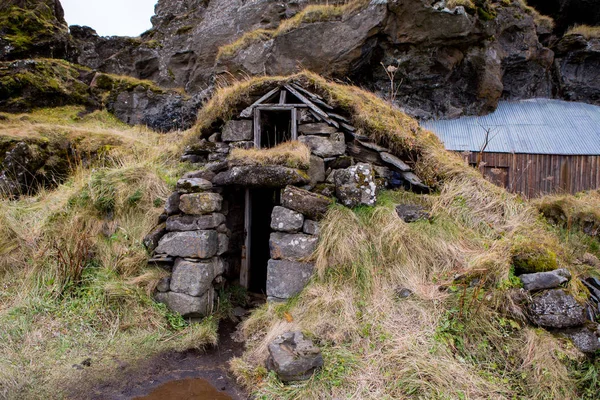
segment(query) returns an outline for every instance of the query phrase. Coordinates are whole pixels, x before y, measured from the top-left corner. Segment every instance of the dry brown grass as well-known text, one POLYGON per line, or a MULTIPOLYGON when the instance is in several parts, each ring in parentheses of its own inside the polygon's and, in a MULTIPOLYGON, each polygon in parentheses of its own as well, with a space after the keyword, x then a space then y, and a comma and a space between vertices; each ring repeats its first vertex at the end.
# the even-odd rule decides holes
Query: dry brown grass
POLYGON ((303 143, 296 141, 291 141, 283 143, 271 148, 261 149, 252 148, 246 149, 237 148, 232 150, 228 158, 228 162, 232 165, 280 165, 292 168, 308 169, 310 165, 310 149, 303 143))
POLYGON ((589 40, 594 39, 600 38, 600 26, 577 25, 568 30, 565 34, 565 36, 570 35, 580 35, 589 40))

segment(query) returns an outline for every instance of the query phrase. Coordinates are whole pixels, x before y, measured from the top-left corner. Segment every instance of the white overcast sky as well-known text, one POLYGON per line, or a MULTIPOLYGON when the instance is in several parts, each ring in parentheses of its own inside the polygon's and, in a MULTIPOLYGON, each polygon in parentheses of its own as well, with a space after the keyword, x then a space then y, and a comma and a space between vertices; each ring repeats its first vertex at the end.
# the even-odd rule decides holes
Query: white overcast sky
POLYGON ((138 36, 151 27, 150 19, 154 12, 154 6, 158 0, 60 0, 65 12, 65 19, 69 25, 83 25, 88 26, 96 30, 99 35, 104 36, 110 36, 114 35, 123 36, 138 36))

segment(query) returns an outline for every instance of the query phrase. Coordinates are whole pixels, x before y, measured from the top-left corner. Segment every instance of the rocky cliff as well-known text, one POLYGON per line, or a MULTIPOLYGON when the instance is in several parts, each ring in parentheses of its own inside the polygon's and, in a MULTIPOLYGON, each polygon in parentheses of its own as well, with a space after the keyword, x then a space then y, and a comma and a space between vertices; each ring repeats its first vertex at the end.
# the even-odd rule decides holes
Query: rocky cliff
MULTIPOLYGON (((210 92, 217 81, 262 74, 289 74, 306 68, 322 75, 363 86, 393 101, 411 115, 422 118, 445 117, 486 113, 494 110, 500 99, 518 99, 534 97, 557 97, 597 103, 600 93, 591 77, 600 72, 600 63, 594 42, 580 37, 563 40, 549 48, 540 43, 555 43, 551 19, 543 16, 520 0, 433 1, 429 0, 356 0, 342 4, 315 4, 306 0, 271 1, 213 0, 159 0, 152 19, 153 27, 138 38, 99 37, 92 28, 72 26, 68 37, 64 40, 64 26, 59 1, 10 0, 30 10, 53 11, 52 27, 48 49, 53 49, 50 55, 31 48, 23 55, 64 56, 72 62, 103 72, 151 80, 165 88, 183 88, 193 99, 190 110, 195 110, 210 92)), ((18 54, 12 51, 0 54, 0 58, 11 59, 18 54)))

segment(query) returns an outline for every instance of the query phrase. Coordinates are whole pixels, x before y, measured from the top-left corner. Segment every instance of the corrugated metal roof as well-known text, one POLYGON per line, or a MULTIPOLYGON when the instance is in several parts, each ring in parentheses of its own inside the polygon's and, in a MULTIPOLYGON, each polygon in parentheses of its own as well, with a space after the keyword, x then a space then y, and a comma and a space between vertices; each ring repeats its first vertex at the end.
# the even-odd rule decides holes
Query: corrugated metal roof
POLYGON ((600 155, 600 107, 588 104, 548 99, 532 99, 513 102, 500 102, 496 111, 486 116, 476 117, 465 117, 453 120, 423 121, 422 126, 436 133, 444 143, 448 150, 479 152, 485 140, 486 129, 490 129, 490 141, 485 152, 573 155, 600 155))

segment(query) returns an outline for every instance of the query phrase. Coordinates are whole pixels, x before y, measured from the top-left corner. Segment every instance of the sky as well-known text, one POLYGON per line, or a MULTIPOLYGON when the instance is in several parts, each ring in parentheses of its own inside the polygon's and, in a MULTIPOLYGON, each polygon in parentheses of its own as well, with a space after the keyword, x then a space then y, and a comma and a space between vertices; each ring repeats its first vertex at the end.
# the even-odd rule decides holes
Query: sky
POLYGON ((100 36, 110 36, 114 35, 123 36, 138 36, 145 31, 151 28, 150 18, 154 15, 154 6, 158 0, 60 0, 65 12, 65 19, 69 25, 84 25, 95 29, 100 36))

